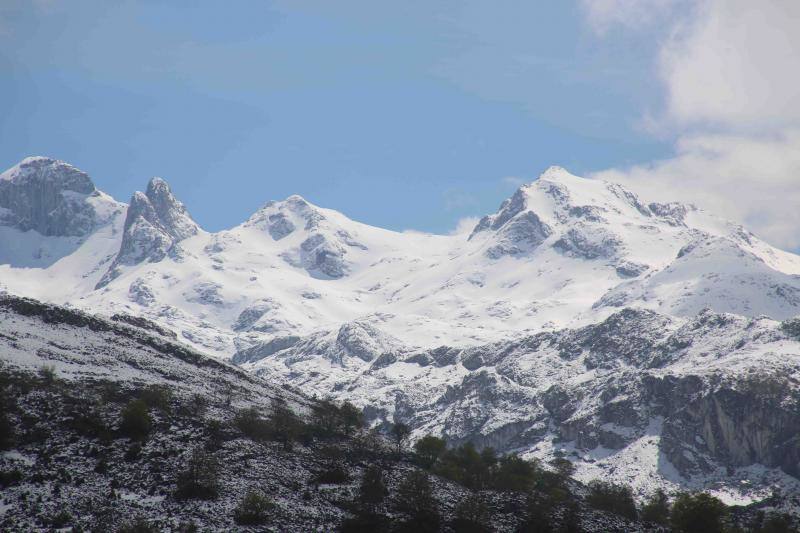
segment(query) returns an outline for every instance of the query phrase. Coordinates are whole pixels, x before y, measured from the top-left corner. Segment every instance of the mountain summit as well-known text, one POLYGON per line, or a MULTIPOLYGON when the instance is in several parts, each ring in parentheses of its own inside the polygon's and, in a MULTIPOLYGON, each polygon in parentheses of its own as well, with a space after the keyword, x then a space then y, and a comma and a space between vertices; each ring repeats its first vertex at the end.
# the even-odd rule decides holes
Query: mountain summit
POLYGON ((127 212, 120 249, 114 261, 95 288, 102 288, 119 275, 120 267, 136 265, 145 261, 159 262, 170 252, 177 258, 181 252, 176 247, 179 242, 198 233, 200 229, 188 213, 183 204, 175 198, 166 181, 158 177, 154 177, 149 182, 145 193, 137 191, 133 194, 127 212))

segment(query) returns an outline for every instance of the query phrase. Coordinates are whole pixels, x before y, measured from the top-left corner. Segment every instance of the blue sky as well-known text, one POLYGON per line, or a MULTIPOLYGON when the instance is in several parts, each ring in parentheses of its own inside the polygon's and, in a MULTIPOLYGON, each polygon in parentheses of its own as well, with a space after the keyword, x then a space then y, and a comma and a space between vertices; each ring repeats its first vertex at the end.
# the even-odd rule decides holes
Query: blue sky
POLYGON ((165 178, 205 229, 217 230, 240 223, 264 202, 297 193, 319 205, 334 208, 357 220, 384 227, 447 232, 462 218, 492 212, 522 179, 528 181, 554 163, 578 173, 642 166, 674 156, 677 133, 649 131, 643 119, 662 108, 666 92, 656 61, 670 26, 652 23, 646 31, 632 31, 599 18, 582 2, 485 2, 263 1, 209 2, 9 0, 0 7, 0 166, 7 168, 27 155, 50 155, 70 162, 90 173, 98 187, 124 202, 154 174, 165 178))

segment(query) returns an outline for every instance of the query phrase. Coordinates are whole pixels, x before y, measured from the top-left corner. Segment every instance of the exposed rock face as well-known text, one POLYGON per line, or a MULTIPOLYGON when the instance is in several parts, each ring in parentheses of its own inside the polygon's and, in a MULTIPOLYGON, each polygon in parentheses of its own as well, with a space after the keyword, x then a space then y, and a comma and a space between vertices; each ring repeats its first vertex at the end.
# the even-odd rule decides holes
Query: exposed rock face
POLYGON ((97 289, 103 287, 119 275, 119 267, 125 265, 135 265, 146 261, 157 262, 162 260, 171 253, 179 257, 180 253, 176 245, 181 241, 198 233, 200 228, 192 219, 181 202, 176 199, 166 182, 160 178, 153 178, 148 185, 146 193, 135 192, 128 208, 120 250, 110 268, 97 285, 97 289))
MULTIPOLYGON (((766 319, 751 319, 706 311, 686 321, 644 309, 623 309, 597 324, 579 328, 545 332, 508 341, 467 348, 442 347, 418 352, 384 340, 386 336, 362 323, 347 324, 337 332, 313 336, 276 341, 236 356, 237 360, 274 379, 333 391, 333 395, 373 406, 371 412, 379 419, 401 419, 422 434, 433 431, 453 442, 469 442, 502 450, 532 450, 533 455, 548 456, 540 450, 564 450, 580 469, 597 467, 583 460, 600 450, 617 450, 622 458, 633 448, 644 447, 654 477, 673 468, 690 483, 711 483, 719 472, 759 464, 797 477, 800 469, 800 344, 794 336, 794 321, 779 324, 766 319), (308 372, 308 361, 323 356, 335 365, 329 372, 308 372)), ((634 483, 612 454, 606 461, 614 479, 634 483)))
POLYGON ((98 222, 95 210, 87 198, 98 194, 93 183, 87 174, 62 161, 41 157, 32 157, 24 160, 18 165, 0 175, 0 224, 12 226, 23 231, 33 230, 45 236, 69 236, 82 237, 91 232, 98 222))

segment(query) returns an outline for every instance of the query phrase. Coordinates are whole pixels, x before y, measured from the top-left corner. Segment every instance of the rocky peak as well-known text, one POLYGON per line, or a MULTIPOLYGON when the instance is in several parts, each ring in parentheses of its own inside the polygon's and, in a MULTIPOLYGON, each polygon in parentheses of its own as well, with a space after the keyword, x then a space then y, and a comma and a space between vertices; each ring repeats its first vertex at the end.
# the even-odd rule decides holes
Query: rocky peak
POLYGON ((191 217, 183 204, 175 197, 166 181, 159 177, 155 177, 150 180, 145 194, 151 205, 162 227, 177 240, 181 240, 197 234, 200 229, 191 217))
POLYGON ((94 184, 86 173, 62 161, 44 157, 29 157, 10 169, 0 174, 0 223, 17 228, 23 231, 33 230, 45 236, 86 236, 98 223, 94 207, 86 200, 89 196, 97 194, 94 184))
POLYGON ((175 250, 179 242, 198 233, 200 229, 191 217, 182 203, 175 198, 166 181, 160 178, 152 178, 145 193, 138 191, 133 194, 128 208, 120 250, 112 265, 97 285, 97 289, 103 287, 118 276, 122 265, 135 265, 145 261, 158 262, 175 250))

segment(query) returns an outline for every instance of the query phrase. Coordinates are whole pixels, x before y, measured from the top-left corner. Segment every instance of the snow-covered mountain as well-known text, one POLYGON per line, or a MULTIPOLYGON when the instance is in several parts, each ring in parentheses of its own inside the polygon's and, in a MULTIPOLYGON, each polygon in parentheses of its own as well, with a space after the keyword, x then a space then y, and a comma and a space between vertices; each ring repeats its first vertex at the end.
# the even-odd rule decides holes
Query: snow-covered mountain
POLYGON ((156 178, 126 206, 97 191, 88 176, 63 162, 32 157, 0 175, 0 285, 8 291, 57 303, 66 303, 107 315, 121 313, 146 317, 175 331, 184 343, 310 393, 350 398, 365 407, 374 419, 408 420, 419 434, 430 431, 461 440, 542 454, 569 448, 582 466, 623 472, 622 462, 637 462, 646 447, 650 465, 638 479, 705 476, 722 466, 784 468, 766 454, 736 451, 733 464, 716 444, 665 444, 666 434, 690 402, 705 402, 750 371, 795 380, 800 347, 779 323, 800 314, 800 256, 773 248, 743 228, 687 204, 645 202, 618 184, 581 178, 553 166, 481 220, 470 234, 444 235, 390 231, 365 225, 296 196, 266 204, 238 227, 215 233, 203 232, 163 180, 156 178), (619 416, 607 412, 622 397, 634 398, 619 416), (703 324, 725 323, 723 331, 703 324), (691 380, 691 394, 680 387, 691 380))

